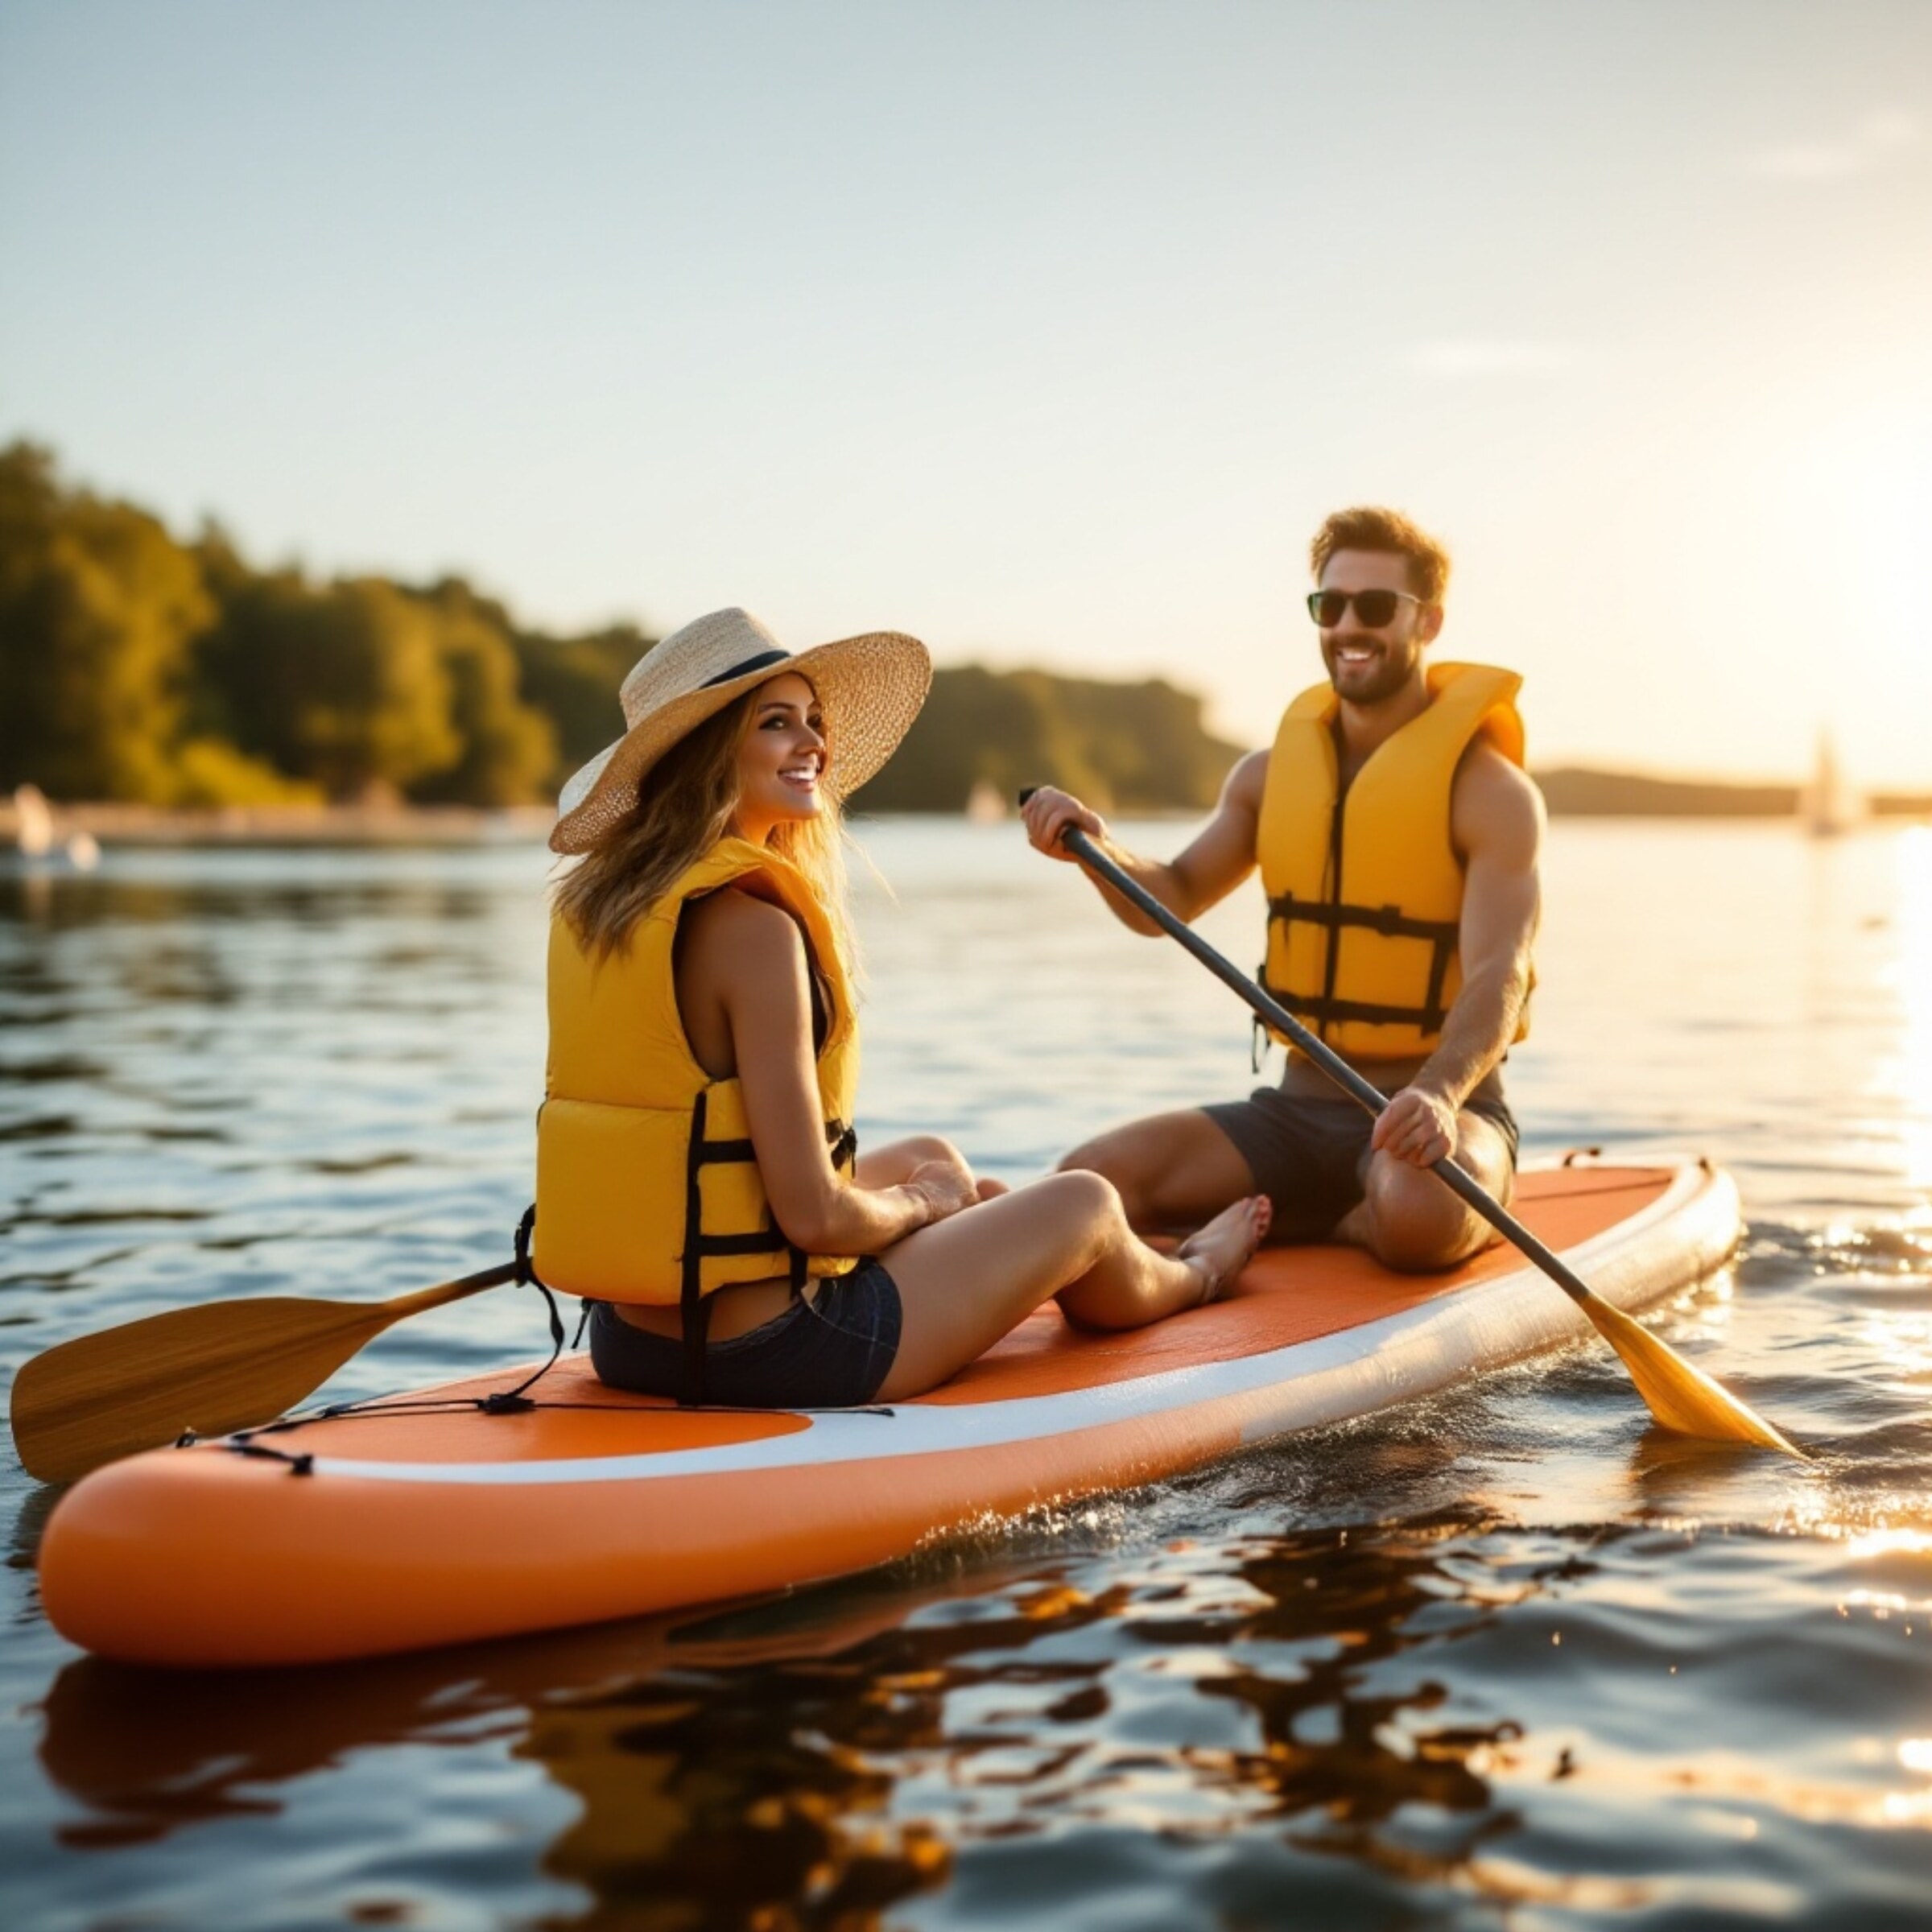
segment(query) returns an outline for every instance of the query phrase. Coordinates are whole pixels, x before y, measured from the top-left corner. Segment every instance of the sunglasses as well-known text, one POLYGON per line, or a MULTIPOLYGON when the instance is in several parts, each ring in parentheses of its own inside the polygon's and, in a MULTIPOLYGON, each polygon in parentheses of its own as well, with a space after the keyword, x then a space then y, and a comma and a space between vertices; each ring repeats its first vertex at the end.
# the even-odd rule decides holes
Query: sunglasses
POLYGON ((1423 600, 1412 594, 1389 589, 1373 588, 1355 592, 1327 589, 1311 592, 1306 602, 1311 617, 1320 628, 1332 628, 1339 624, 1352 604, 1359 621, 1365 629, 1380 629, 1388 625, 1396 615, 1400 601, 1422 605, 1423 600))

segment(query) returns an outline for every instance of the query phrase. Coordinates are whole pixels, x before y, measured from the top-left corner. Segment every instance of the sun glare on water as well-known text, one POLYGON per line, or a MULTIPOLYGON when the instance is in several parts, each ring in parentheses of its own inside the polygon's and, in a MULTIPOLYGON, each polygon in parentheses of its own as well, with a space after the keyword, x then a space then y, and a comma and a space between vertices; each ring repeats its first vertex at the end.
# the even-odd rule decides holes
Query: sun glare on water
POLYGON ((1897 840, 1898 953, 1895 967, 1901 1021, 1897 1059, 1890 1073, 1897 1104, 1904 1177, 1913 1187, 1932 1189, 1932 827, 1916 826, 1900 834, 1897 840))

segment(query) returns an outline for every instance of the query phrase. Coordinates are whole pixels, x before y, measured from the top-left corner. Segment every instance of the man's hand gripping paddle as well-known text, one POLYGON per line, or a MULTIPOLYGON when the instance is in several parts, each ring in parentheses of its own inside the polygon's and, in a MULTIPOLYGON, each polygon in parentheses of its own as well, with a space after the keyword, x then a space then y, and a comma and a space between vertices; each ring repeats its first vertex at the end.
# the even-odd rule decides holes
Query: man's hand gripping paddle
MULTIPOLYGON (((1767 1447, 1803 1459, 1803 1453, 1777 1430, 1582 1281, 1560 1258, 1449 1158, 1432 1163, 1431 1171, 1564 1290, 1622 1359, 1640 1395, 1660 1426, 1686 1436, 1767 1447)), ((1381 1114, 1389 1100, 1100 850, 1084 831, 1068 826, 1060 840, 1088 869, 1138 908, 1240 997, 1261 1020, 1293 1044, 1373 1116, 1381 1114)), ((1030 788, 1020 795, 1022 806, 1031 795, 1030 788)))

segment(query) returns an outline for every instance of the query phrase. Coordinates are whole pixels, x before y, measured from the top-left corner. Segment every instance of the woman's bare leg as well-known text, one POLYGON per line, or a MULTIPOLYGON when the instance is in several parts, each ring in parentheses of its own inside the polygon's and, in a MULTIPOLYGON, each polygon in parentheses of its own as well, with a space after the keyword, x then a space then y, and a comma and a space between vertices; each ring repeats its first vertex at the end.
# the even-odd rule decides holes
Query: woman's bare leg
MULTIPOLYGON (((857 1186, 869 1189, 881 1190, 904 1183, 918 1167, 936 1160, 948 1160, 964 1167, 969 1165, 951 1143, 936 1135, 913 1136, 860 1154, 853 1173, 857 1186)), ((981 1203, 1011 1191, 1006 1183, 991 1177, 977 1177, 974 1184, 981 1203)))
POLYGON ((1176 1311, 1170 1299, 1172 1278, 1166 1265, 1178 1261, 1187 1266, 1192 1281, 1191 1297, 1179 1302, 1181 1307, 1199 1307, 1219 1298, 1260 1245, 1271 1219, 1271 1203, 1266 1195, 1253 1195, 1236 1201, 1181 1243, 1170 1257, 1158 1254, 1136 1238, 1108 1247, 1087 1273, 1059 1292, 1057 1298, 1069 1322, 1083 1329, 1116 1330, 1136 1327, 1176 1311), (1150 1261, 1164 1265, 1158 1271, 1145 1265, 1150 1261))
POLYGON ((947 1160, 964 1166, 968 1165, 952 1144, 937 1135, 917 1135, 860 1152, 853 1175, 857 1186, 869 1190, 881 1190, 904 1183, 918 1166, 937 1160, 947 1160))
POLYGON ((1062 1307, 1081 1325, 1110 1328, 1133 1327, 1200 1302, 1251 1253, 1261 1235, 1255 1208, 1243 1203, 1239 1232, 1224 1231, 1186 1257, 1162 1255, 1146 1247, 1129 1230, 1116 1189, 1097 1174, 1080 1171, 1059 1174, 987 1201, 906 1238, 881 1257, 900 1289, 903 1322, 899 1350, 879 1395, 885 1401, 901 1400, 935 1386, 984 1352, 1050 1298, 1065 1290, 1062 1307))

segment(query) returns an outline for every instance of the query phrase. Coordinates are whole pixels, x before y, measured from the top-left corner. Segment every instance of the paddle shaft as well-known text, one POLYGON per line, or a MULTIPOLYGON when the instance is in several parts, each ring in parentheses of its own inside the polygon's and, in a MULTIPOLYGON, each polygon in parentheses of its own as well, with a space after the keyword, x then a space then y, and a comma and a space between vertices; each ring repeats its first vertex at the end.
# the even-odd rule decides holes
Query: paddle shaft
MULTIPOLYGON (((1389 1104, 1388 1098, 1100 850, 1083 830, 1068 826, 1060 841, 1086 865, 1151 919, 1241 997, 1261 1020, 1287 1038, 1371 1115, 1379 1116, 1389 1104)), ((1446 1157, 1431 1164, 1431 1170, 1473 1210, 1534 1261, 1581 1307, 1601 1300, 1559 1257, 1450 1158, 1446 1157)))
POLYGON ((402 1294, 372 1307, 370 1312, 387 1315, 384 1326, 517 1278, 518 1265, 514 1261, 501 1264, 439 1286, 402 1294))

